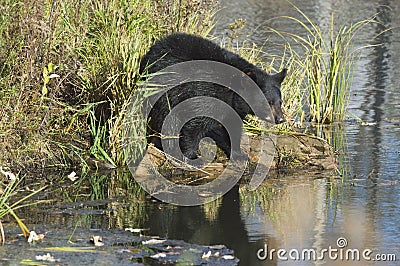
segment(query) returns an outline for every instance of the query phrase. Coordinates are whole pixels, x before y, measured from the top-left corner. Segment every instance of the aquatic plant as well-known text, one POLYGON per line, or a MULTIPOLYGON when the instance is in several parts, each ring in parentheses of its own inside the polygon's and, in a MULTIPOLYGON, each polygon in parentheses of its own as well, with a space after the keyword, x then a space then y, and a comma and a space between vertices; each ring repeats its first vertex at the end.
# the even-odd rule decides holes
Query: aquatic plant
POLYGON ((12 173, 8 171, 4 171, 0 165, 0 171, 1 175, 0 180, 2 180, 4 175, 8 179, 0 183, 0 243, 4 244, 5 240, 5 236, 3 227, 1 221, 2 218, 7 215, 11 215, 20 227, 26 238, 30 231, 27 227, 15 212, 18 209, 34 204, 36 204, 31 202, 24 204, 23 202, 46 188, 44 186, 39 189, 34 191, 23 197, 19 197, 15 202, 11 203, 10 202, 17 192, 23 178, 19 178, 12 173))
POLYGON ((336 28, 335 21, 335 14, 332 12, 328 33, 320 26, 314 22, 301 10, 292 4, 293 8, 301 15, 301 19, 289 16, 281 16, 273 19, 281 19, 294 21, 303 28, 306 35, 295 33, 280 31, 270 28, 271 32, 284 39, 282 47, 284 51, 280 61, 285 61, 290 69, 290 75, 283 89, 285 108, 290 118, 297 117, 301 124, 308 115, 310 121, 323 124, 343 121, 345 117, 351 88, 353 75, 360 50, 372 45, 356 48, 354 42, 361 30, 372 23, 377 23, 373 18, 365 19, 336 28), (305 113, 304 104, 308 110, 308 114, 305 113))
POLYGON ((291 5, 298 12, 300 18, 288 16, 280 16, 266 22, 258 27, 268 27, 272 35, 271 40, 276 36, 284 42, 274 42, 267 40, 268 47, 258 47, 254 44, 250 45, 247 41, 239 41, 238 36, 243 35, 245 20, 236 20, 229 26, 227 47, 236 52, 251 62, 262 67, 268 72, 276 72, 285 67, 289 68, 289 75, 285 78, 282 88, 284 107, 290 125, 286 124, 278 126, 284 130, 290 130, 295 126, 301 126, 306 120, 321 124, 326 124, 343 121, 345 117, 355 68, 361 49, 373 46, 367 43, 364 47, 355 47, 355 41, 360 31, 369 25, 377 22, 373 17, 352 23, 336 26, 335 15, 332 11, 330 23, 327 30, 315 22, 305 13, 293 4, 291 5), (288 20, 293 21, 303 29, 300 34, 288 31, 278 30, 265 25, 278 20, 282 22, 288 20), (266 51, 271 46, 276 47, 280 54, 274 54, 266 51))

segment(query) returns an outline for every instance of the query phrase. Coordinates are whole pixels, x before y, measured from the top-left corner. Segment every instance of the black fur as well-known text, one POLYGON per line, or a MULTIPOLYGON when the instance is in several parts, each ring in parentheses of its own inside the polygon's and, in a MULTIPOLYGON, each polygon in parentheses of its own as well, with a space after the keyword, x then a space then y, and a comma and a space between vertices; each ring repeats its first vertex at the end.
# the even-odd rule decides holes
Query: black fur
MULTIPOLYGON (((216 61, 228 64, 246 73, 261 89, 271 107, 276 124, 284 121, 281 105, 281 97, 280 86, 286 75, 286 69, 276 75, 269 75, 239 56, 206 39, 197 36, 181 33, 175 33, 157 41, 141 61, 140 73, 154 73, 174 64, 194 60, 207 60, 216 61)), ((216 113, 221 112, 216 106, 201 101, 193 103, 191 110, 185 110, 193 113, 194 118, 184 125, 179 136, 179 145, 184 155, 191 159, 196 159, 200 140, 205 137, 211 137, 221 149, 230 157, 232 151, 240 154, 240 141, 242 130, 242 121, 239 122, 227 114, 220 113, 222 124, 217 121, 201 115, 205 110, 216 113), (227 131, 221 124, 230 125, 234 130, 235 134, 228 135, 227 131)), ((161 142, 159 135, 163 123, 171 108, 185 100, 197 96, 207 96, 219 99, 231 106, 242 120, 248 114, 253 114, 247 103, 239 96, 230 89, 213 83, 203 82, 190 82, 176 87, 168 91, 168 98, 164 96, 159 99, 151 111, 149 117, 147 134, 149 143, 153 143, 157 148, 162 149, 161 142)))

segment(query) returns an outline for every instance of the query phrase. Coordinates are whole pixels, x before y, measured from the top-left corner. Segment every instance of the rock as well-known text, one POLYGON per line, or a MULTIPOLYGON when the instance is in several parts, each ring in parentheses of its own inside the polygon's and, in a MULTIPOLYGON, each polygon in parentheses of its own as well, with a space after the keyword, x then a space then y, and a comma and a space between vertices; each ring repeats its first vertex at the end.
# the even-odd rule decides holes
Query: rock
MULTIPOLYGON (((276 136, 275 151, 274 161, 272 164, 271 168, 299 169, 326 170, 333 170, 337 169, 337 164, 333 149, 325 140, 313 136, 302 134, 292 134, 288 135, 280 135, 276 136)), ((252 136, 251 139, 250 150, 253 162, 257 162, 260 148, 259 141, 260 136, 252 136)))

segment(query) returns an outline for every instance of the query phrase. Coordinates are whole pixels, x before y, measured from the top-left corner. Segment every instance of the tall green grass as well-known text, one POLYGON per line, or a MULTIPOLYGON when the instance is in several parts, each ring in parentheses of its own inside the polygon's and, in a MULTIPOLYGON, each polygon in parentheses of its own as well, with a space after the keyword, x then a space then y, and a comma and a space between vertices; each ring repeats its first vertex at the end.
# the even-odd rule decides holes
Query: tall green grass
POLYGON ((207 0, 198 1, 180 0, 167 1, 159 0, 97 0, 93 1, 75 0, 56 1, 10 0, 1 0, 0 5, 0 87, 0 141, 5 144, 0 146, 0 163, 4 165, 18 165, 32 169, 53 166, 60 167, 78 163, 90 156, 117 164, 123 164, 122 140, 121 131, 123 119, 129 99, 135 95, 140 58, 158 38, 173 31, 183 31, 206 36, 212 28, 215 2, 207 0))
POLYGON ((74 2, 69 6, 62 6, 63 14, 62 29, 68 29, 68 36, 74 36, 74 32, 86 25, 86 32, 80 33, 76 38, 86 36, 79 45, 69 46, 68 50, 74 51, 82 64, 84 71, 78 72, 77 84, 88 92, 90 101, 106 101, 98 106, 90 117, 92 128, 97 124, 97 132, 103 132, 101 139, 94 133, 94 138, 103 158, 117 164, 123 164, 124 160, 122 149, 122 138, 121 133, 123 117, 126 113, 127 104, 132 97, 137 97, 136 86, 138 79, 138 70, 141 57, 152 44, 154 40, 171 31, 184 31, 204 35, 208 34, 212 27, 211 18, 213 14, 212 7, 201 5, 197 6, 188 1, 130 1, 115 0, 111 1, 96 1, 84 7, 78 16, 81 20, 78 25, 69 23, 78 14, 72 13, 74 2), (86 16, 87 12, 91 16, 86 16), (107 137, 103 134, 107 132, 107 137))
POLYGON ((345 117, 355 68, 359 55, 360 49, 368 46, 356 48, 354 42, 362 29, 366 29, 368 25, 376 22, 373 18, 362 20, 346 25, 336 26, 334 13, 332 13, 329 29, 324 29, 314 22, 300 9, 293 5, 294 9, 300 14, 300 18, 282 16, 275 19, 282 19, 294 22, 304 29, 305 35, 290 32, 278 31, 271 28, 271 32, 282 38, 285 42, 282 46, 283 54, 280 61, 285 61, 290 69, 291 74, 282 90, 284 96, 285 110, 290 118, 296 117, 302 123, 305 119, 320 124, 324 124, 343 121, 345 117))

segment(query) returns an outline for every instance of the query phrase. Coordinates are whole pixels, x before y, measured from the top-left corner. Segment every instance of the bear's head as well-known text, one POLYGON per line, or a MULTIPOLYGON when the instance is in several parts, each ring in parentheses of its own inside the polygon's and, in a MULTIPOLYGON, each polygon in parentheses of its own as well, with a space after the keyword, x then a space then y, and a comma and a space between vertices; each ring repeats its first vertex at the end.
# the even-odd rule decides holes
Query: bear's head
POLYGON ((272 113, 274 117, 274 122, 277 124, 284 122, 285 120, 282 110, 282 104, 281 85, 287 73, 287 69, 284 69, 280 72, 276 74, 270 75, 261 70, 256 68, 257 69, 251 69, 244 72, 258 85, 268 102, 270 106, 272 113))

